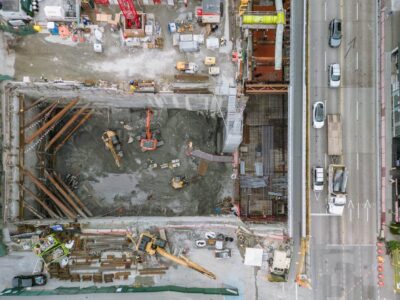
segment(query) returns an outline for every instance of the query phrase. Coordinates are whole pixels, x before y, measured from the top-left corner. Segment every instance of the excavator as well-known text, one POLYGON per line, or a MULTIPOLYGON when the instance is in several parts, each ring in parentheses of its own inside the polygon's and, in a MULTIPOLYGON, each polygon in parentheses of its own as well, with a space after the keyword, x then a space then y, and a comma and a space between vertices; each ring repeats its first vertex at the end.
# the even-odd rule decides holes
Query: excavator
POLYGON ((137 244, 137 250, 144 252, 150 255, 160 254, 162 256, 176 263, 181 265, 192 269, 210 278, 216 280, 216 275, 197 264, 191 261, 187 258, 182 255, 178 257, 171 254, 165 250, 166 245, 168 241, 155 236, 148 232, 143 232, 140 236, 139 240, 137 244))
POLYGON ((121 159, 123 156, 123 154, 120 142, 118 137, 115 131, 111 130, 108 130, 103 133, 102 138, 103 142, 104 142, 106 147, 112 154, 114 158, 116 164, 119 169, 121 166, 121 159))
POLYGON ((156 138, 154 138, 153 134, 150 129, 151 119, 153 115, 153 111, 149 108, 147 111, 146 116, 146 134, 145 138, 141 138, 140 142, 140 146, 143 152, 156 150, 158 142, 156 138))

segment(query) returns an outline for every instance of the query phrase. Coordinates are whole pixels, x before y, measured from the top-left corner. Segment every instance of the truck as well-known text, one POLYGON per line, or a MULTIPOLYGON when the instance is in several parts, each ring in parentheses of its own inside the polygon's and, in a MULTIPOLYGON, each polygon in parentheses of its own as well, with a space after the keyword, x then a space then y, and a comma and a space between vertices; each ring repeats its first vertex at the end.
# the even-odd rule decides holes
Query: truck
POLYGON ((327 117, 327 126, 328 148, 328 155, 331 156, 342 156, 342 132, 341 115, 339 114, 328 114, 327 117))
POLYGON ((328 171, 328 213, 334 215, 342 216, 344 209, 344 207, 347 201, 347 188, 348 172, 346 166, 342 164, 330 164, 328 171))
POLYGON ((288 255, 287 251, 279 250, 275 250, 274 249, 272 266, 270 268, 271 275, 282 277, 286 282, 289 271, 291 261, 291 257, 292 256, 288 255))
POLYGON ((178 61, 176 64, 176 69, 180 71, 182 71, 188 74, 193 74, 197 73, 197 72, 199 68, 197 64, 192 62, 178 61))

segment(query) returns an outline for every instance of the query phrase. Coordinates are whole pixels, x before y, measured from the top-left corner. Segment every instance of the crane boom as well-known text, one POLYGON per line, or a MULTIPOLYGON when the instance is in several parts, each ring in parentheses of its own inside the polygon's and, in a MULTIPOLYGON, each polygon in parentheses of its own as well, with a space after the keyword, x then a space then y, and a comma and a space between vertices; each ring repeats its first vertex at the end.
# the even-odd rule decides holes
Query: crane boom
POLYGON ((207 270, 201 266, 191 261, 187 258, 183 256, 175 256, 171 254, 164 249, 166 245, 167 241, 152 235, 148 232, 143 232, 140 236, 139 240, 137 244, 137 250, 145 252, 150 255, 154 255, 157 253, 170 260, 176 263, 181 265, 192 269, 210 278, 215 280, 216 278, 215 274, 207 270))
POLYGON ((191 261, 187 258, 183 256, 179 256, 179 257, 173 255, 169 253, 165 250, 163 248, 157 247, 156 252, 164 257, 181 265, 192 269, 210 278, 215 280, 216 279, 216 275, 197 264, 191 261))
POLYGON ((123 14, 126 20, 128 27, 132 27, 133 22, 136 28, 140 28, 141 26, 140 22, 139 15, 136 10, 133 0, 118 0, 118 3, 123 14))

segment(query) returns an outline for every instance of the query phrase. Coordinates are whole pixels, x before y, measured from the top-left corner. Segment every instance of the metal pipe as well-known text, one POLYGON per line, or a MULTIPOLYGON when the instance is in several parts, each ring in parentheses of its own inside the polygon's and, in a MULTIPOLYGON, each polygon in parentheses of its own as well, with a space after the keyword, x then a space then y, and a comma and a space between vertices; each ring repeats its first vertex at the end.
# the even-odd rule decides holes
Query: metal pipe
POLYGON ((76 214, 75 214, 66 207, 57 197, 40 182, 31 172, 27 170, 23 170, 23 171, 32 181, 35 185, 43 191, 46 195, 50 197, 54 202, 61 210, 64 214, 73 219, 77 218, 76 217, 76 214))
POLYGON ((31 142, 48 128, 60 119, 74 106, 78 103, 79 99, 74 99, 76 100, 73 100, 67 105, 51 119, 47 122, 40 128, 36 131, 29 137, 25 140, 26 145, 27 144, 30 144, 31 142))
POLYGON ((25 108, 20 110, 21 113, 23 113, 29 110, 34 107, 38 104, 44 101, 46 99, 43 97, 41 97, 32 104, 29 106, 25 108))
POLYGON ((28 209, 30 211, 36 216, 40 219, 44 219, 45 217, 40 214, 36 209, 29 205, 25 202, 23 203, 23 207, 28 209))
POLYGON ((60 183, 63 187, 75 200, 81 208, 85 211, 88 216, 93 217, 93 215, 85 205, 80 199, 59 176, 55 173, 53 173, 54 178, 60 183))
POLYGON ((62 135, 77 119, 86 109, 89 105, 90 104, 86 104, 86 105, 79 109, 77 113, 74 114, 71 118, 57 133, 50 141, 46 146, 45 149, 45 151, 49 151, 48 150, 62 135))
POLYGON ((35 122, 45 115, 47 113, 51 113, 52 110, 56 107, 59 102, 60 101, 57 101, 48 106, 34 117, 32 120, 24 125, 24 128, 26 128, 30 126, 35 122))
POLYGON ((47 212, 52 218, 60 218, 60 216, 55 213, 46 203, 36 196, 34 192, 33 192, 29 189, 25 187, 26 186, 20 184, 20 186, 21 188, 32 196, 36 202, 38 202, 47 212))
POLYGON ((78 213, 82 216, 82 217, 87 218, 86 214, 83 212, 73 200, 63 189, 56 181, 48 172, 49 171, 45 170, 45 175, 47 178, 56 188, 69 203, 76 211, 78 213))
POLYGON ((76 130, 86 122, 94 112, 94 109, 93 109, 89 111, 87 115, 84 116, 81 120, 73 129, 64 139, 56 148, 54 152, 54 154, 62 147, 73 134, 76 130))

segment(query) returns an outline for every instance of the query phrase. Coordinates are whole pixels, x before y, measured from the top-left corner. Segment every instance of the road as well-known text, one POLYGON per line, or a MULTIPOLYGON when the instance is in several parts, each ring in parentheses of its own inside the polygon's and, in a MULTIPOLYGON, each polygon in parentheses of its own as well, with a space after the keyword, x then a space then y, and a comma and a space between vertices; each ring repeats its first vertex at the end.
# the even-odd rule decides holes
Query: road
MULTIPOLYGON (((311 192, 311 275, 314 299, 377 299, 379 295, 377 284, 376 240, 377 234, 377 131, 375 75, 376 69, 376 16, 375 1, 371 0, 310 0, 310 55, 309 59, 310 71, 310 111, 313 101, 325 101, 327 114, 341 114, 343 129, 343 161, 349 169, 348 190, 348 202, 342 217, 326 215, 327 191, 327 184, 324 191, 320 193, 311 192), (342 18, 342 42, 340 48, 334 50, 328 46, 328 23, 333 18, 342 18), (327 68, 330 63, 340 63, 342 75, 340 89, 328 89, 328 75, 327 68)), ((327 134, 326 125, 321 129, 310 128, 310 161, 311 167, 318 165, 327 169, 330 160, 327 154, 327 134)))

